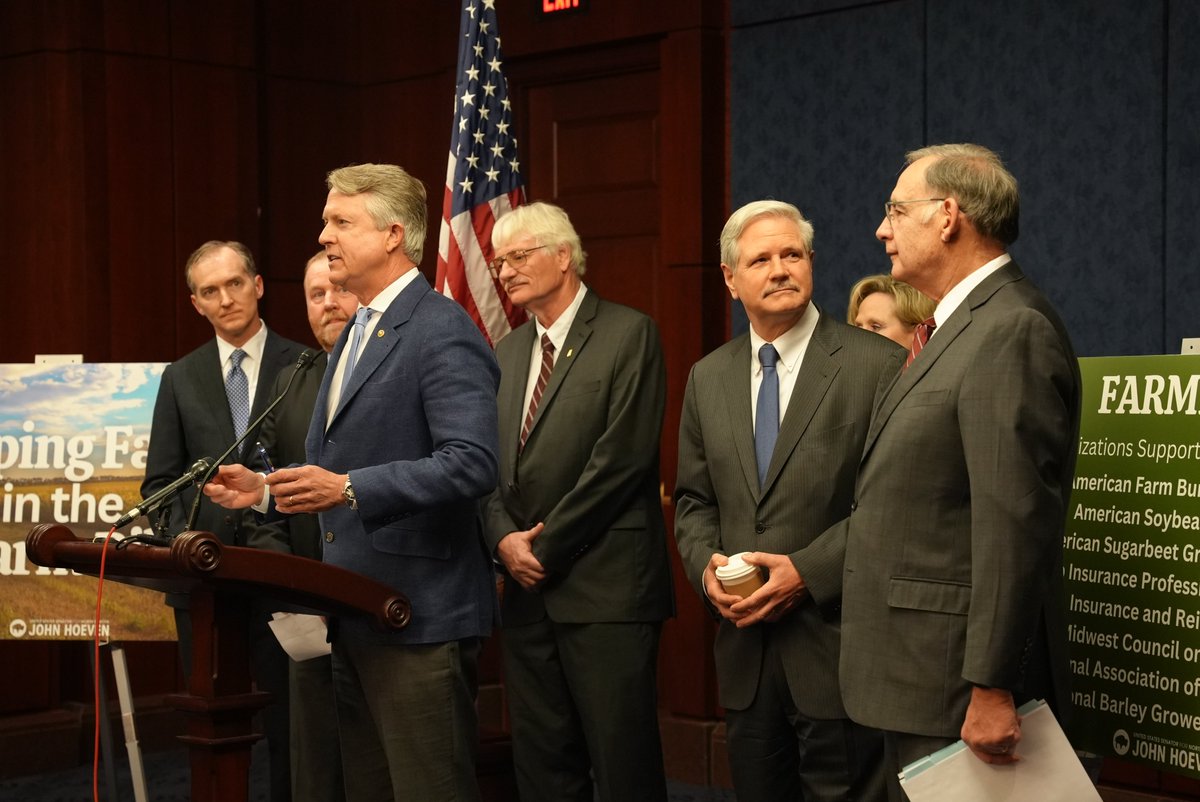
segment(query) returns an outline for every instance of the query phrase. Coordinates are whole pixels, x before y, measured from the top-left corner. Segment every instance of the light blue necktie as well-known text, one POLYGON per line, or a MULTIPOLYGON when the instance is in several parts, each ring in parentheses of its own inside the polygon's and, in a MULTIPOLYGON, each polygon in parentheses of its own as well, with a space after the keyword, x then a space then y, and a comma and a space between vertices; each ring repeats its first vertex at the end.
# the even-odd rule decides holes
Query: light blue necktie
POLYGON ((756 411, 755 440, 755 449, 761 488, 764 482, 774 449, 779 429, 779 387, 776 366, 779 355, 772 344, 766 343, 759 349, 759 360, 762 367, 762 380, 759 388, 756 411))
POLYGON ((230 356, 231 366, 225 378, 227 397, 236 440, 245 433, 248 424, 250 410, 248 388, 248 378, 241 366, 241 362, 246 356, 246 352, 241 349, 235 349, 230 356))
POLYGON ((368 307, 362 307, 357 311, 350 343, 345 353, 345 369, 343 374, 340 399, 344 400, 352 373, 356 365, 360 348, 367 324, 374 311, 368 307))

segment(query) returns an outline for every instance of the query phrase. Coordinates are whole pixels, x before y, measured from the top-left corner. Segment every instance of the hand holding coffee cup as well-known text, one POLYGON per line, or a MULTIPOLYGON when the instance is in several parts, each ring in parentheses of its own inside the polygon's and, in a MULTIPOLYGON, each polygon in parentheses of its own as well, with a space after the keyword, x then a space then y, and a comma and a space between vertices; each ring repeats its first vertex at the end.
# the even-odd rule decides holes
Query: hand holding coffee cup
POLYGON ((744 598, 748 597, 764 585, 764 578, 761 568, 744 561, 744 556, 748 552, 741 552, 730 556, 726 564, 715 569, 715 576, 721 583, 726 593, 744 598))

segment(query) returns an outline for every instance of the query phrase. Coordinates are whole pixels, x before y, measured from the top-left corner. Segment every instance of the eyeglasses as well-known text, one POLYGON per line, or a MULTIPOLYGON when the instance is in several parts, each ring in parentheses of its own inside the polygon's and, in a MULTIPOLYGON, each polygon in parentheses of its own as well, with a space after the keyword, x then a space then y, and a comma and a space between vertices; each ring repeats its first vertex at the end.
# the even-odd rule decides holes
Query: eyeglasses
POLYGON ((913 203, 938 202, 946 200, 944 197, 933 197, 935 198, 916 199, 893 201, 888 201, 884 203, 885 215, 891 223, 893 217, 893 213, 895 207, 913 203))
POLYGON ((487 266, 493 277, 499 280, 499 275, 503 267, 506 262, 517 271, 525 265, 531 252, 547 246, 540 245, 525 249, 514 250, 503 256, 498 257, 490 261, 487 266))

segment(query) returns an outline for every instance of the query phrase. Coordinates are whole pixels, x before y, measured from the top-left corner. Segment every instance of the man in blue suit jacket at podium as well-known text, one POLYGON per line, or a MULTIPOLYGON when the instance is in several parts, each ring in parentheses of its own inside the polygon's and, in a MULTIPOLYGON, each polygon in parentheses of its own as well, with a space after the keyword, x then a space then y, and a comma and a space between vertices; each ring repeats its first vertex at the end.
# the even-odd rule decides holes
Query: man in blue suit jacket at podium
MULTIPOLYGON (((476 668, 481 639, 491 632, 497 613, 492 563, 482 544, 477 504, 497 483, 497 363, 488 345, 461 307, 433 291, 417 269, 425 237, 426 203, 423 185, 397 166, 365 164, 331 171, 321 239, 330 262, 330 280, 352 292, 361 302, 355 321, 339 338, 320 388, 306 446, 308 465, 276 471, 266 478, 275 509, 282 513, 318 512, 324 541, 323 561, 372 577, 404 592, 412 602, 413 620, 403 632, 384 634, 370 630, 365 620, 346 618, 331 621, 334 677, 347 800, 477 800, 474 774, 476 668)), ((227 466, 206 492, 222 505, 245 506, 262 501, 264 479, 241 466, 227 466)))

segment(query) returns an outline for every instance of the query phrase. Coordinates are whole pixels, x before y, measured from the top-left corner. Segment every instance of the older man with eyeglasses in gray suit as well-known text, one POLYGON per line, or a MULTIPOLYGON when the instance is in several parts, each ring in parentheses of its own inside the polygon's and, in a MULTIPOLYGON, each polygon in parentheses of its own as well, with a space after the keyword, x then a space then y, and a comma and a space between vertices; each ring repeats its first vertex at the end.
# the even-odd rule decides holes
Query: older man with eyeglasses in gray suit
POLYGON ((892 261, 892 274, 938 302, 933 317, 917 329, 908 365, 877 405, 866 442, 850 517, 824 534, 799 566, 814 597, 842 599, 841 683, 847 711, 857 721, 884 730, 892 800, 905 798, 894 775, 906 764, 962 737, 977 759, 994 764, 1009 764, 1020 756, 1021 725, 1016 708, 1030 698, 1046 698, 1061 718, 1070 708, 1062 587, 1062 537, 1078 432, 1081 379, 1067 331, 1050 303, 1007 253, 1018 232, 1019 196, 1016 181, 993 152, 975 144, 931 146, 909 154, 876 233, 892 261))

